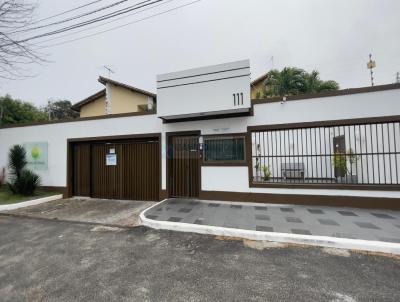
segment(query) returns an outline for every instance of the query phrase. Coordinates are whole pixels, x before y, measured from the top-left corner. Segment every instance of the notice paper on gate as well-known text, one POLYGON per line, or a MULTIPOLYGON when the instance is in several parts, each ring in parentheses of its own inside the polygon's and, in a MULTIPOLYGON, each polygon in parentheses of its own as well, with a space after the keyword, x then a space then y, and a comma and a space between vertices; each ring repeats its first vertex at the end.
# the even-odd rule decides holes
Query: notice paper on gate
POLYGON ((117 155, 115 154, 106 154, 106 165, 109 166, 116 166, 117 164, 117 155))

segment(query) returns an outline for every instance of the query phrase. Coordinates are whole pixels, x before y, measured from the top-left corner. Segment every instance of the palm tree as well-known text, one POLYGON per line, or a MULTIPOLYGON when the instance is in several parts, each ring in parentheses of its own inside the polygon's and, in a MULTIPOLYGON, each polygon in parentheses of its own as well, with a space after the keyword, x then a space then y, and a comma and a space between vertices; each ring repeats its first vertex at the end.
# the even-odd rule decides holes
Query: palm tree
POLYGON ((315 70, 314 70, 310 73, 305 73, 305 86, 304 93, 310 94, 323 92, 330 91, 334 91, 339 89, 339 86, 337 82, 331 80, 329 81, 322 81, 319 76, 319 72, 315 70))
POLYGON ((266 90, 268 96, 274 96, 295 95, 299 94, 303 88, 305 84, 304 80, 304 70, 298 68, 290 67, 286 67, 281 71, 275 70, 271 70, 268 74, 268 76, 265 82, 266 90))
POLYGON ((268 76, 264 83, 265 85, 266 95, 270 97, 279 96, 285 96, 317 93, 321 92, 338 90, 339 86, 337 82, 333 81, 322 81, 319 76, 319 72, 315 70, 310 73, 308 73, 302 69, 294 67, 286 67, 281 70, 271 70, 268 74, 268 76))

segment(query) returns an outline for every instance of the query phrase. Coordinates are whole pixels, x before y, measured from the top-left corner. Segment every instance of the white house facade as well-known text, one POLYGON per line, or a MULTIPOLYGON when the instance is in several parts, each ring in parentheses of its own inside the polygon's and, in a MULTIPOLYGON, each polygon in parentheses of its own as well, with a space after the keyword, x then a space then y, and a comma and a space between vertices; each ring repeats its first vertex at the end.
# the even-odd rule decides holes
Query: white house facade
POLYGON ((0 130, 0 167, 7 167, 8 150, 15 144, 37 144, 46 148, 46 165, 37 164, 36 171, 41 177, 43 187, 63 192, 67 196, 88 196, 100 198, 143 200, 160 200, 170 197, 176 197, 239 201, 356 206, 363 207, 400 208, 400 85, 396 84, 344 90, 322 94, 260 100, 250 100, 250 66, 248 60, 160 75, 157 78, 157 110, 152 111, 24 125, 3 126, 0 130))

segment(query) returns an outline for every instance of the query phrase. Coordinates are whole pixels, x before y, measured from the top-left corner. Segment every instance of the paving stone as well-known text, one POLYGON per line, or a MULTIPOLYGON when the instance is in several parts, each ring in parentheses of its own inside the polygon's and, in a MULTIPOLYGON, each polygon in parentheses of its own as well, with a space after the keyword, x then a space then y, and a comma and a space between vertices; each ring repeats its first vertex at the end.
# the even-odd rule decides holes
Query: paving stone
POLYGON ((354 213, 349 211, 337 211, 338 213, 344 216, 359 216, 354 213))
POLYGON ((272 232, 273 232, 273 227, 265 226, 261 226, 257 225, 256 227, 256 231, 272 232))
POLYGON ((167 221, 176 222, 178 222, 182 220, 182 218, 178 217, 171 217, 167 219, 167 221))
POLYGON ((324 212, 322 210, 318 209, 306 209, 312 214, 324 214, 324 212))
POLYGON ((295 234, 311 235, 313 234, 308 230, 302 229, 291 229, 291 232, 295 234))
POLYGON ((256 220, 270 220, 270 216, 262 214, 256 214, 255 217, 256 220))
POLYGON ((400 243, 400 238, 393 238, 383 237, 379 237, 377 238, 381 241, 389 242, 400 243))
POLYGON ((270 206, 266 204, 250 205, 234 203, 201 202, 197 200, 185 199, 180 199, 165 202, 149 211, 145 216, 151 219, 192 223, 201 225, 220 226, 250 230, 258 230, 267 232, 274 231, 313 235, 330 236, 341 238, 372 240, 379 240, 385 242, 398 242, 400 238, 396 233, 400 228, 400 220, 397 212, 380 210, 375 210, 343 208, 336 208, 305 206, 270 206))
POLYGON ((356 237, 352 235, 344 233, 336 232, 332 234, 333 237, 342 238, 355 239, 356 237))
POLYGON ((192 209, 188 208, 183 208, 179 209, 179 212, 184 213, 188 213, 192 211, 192 209))
POLYGON ((300 218, 296 217, 285 217, 285 219, 287 222, 296 223, 303 223, 303 222, 300 218))
POLYGON ((375 229, 380 229, 379 227, 371 223, 367 222, 353 222, 357 225, 362 228, 375 229))
POLYGON ((335 221, 331 219, 318 219, 319 222, 324 225, 338 226, 339 224, 335 221))
POLYGON ((267 207, 265 206, 255 206, 255 208, 254 206, 255 210, 260 211, 267 211, 267 207))
POLYGON ((378 218, 389 219, 396 219, 392 216, 387 214, 381 213, 370 213, 374 216, 378 218))
POLYGON ((292 208, 281 208, 279 209, 283 212, 294 212, 294 209, 292 208))

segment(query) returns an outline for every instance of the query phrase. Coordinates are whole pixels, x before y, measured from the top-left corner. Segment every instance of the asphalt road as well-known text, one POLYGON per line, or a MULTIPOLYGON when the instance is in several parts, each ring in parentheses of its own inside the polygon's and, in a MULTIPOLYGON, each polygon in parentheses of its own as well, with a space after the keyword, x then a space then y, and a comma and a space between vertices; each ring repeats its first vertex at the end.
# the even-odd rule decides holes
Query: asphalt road
POLYGON ((378 255, 369 255, 338 250, 306 247, 273 245, 269 243, 234 240, 194 234, 152 230, 142 227, 123 229, 33 218, 9 217, 0 215, 0 301, 7 301, 347 301, 400 301, 400 259, 378 255))

